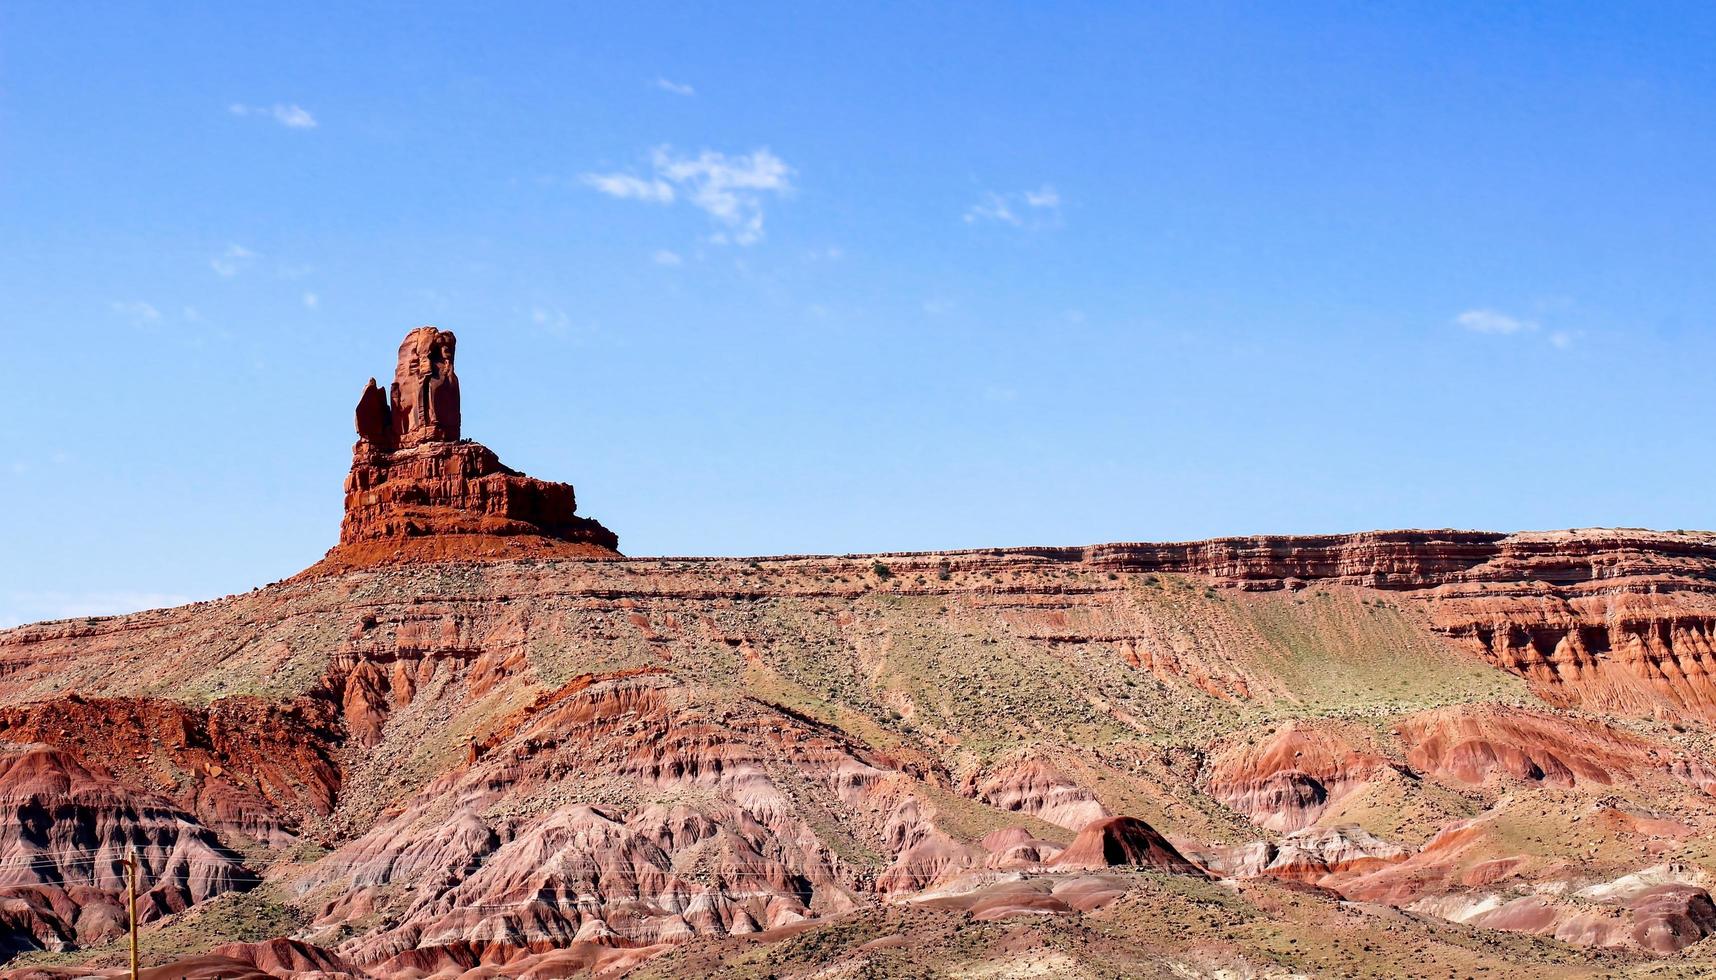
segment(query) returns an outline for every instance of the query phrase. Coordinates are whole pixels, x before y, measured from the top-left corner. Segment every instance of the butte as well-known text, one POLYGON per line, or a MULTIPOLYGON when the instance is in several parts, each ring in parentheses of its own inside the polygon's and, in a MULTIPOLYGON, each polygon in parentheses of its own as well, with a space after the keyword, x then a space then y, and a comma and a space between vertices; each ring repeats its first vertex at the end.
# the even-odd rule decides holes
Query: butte
POLYGON ((617 535, 593 519, 577 516, 574 486, 532 478, 502 464, 494 451, 461 435, 460 385, 455 366, 457 346, 455 334, 425 325, 409 332, 401 343, 392 384, 385 394, 371 377, 354 412, 358 438, 345 484, 344 512, 338 544, 304 574, 317 575, 387 564, 532 558, 619 558, 617 535))

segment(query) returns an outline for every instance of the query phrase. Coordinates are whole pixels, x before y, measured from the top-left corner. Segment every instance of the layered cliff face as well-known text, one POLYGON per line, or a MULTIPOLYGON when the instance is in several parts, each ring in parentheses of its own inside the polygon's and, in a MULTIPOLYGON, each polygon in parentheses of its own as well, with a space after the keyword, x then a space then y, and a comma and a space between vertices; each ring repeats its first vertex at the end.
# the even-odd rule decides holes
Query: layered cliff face
POLYGON ((1085 550, 1088 561, 1135 571, 1191 574, 1249 590, 1300 590, 1312 584, 1340 584, 1389 591, 1423 607, 1435 628, 1499 668, 1525 677, 1539 696, 1552 703, 1632 715, 1716 718, 1716 546, 1706 533, 1591 529, 1510 535, 1449 531, 1378 532, 1345 536, 1245 538, 1176 545, 1109 545, 1085 550))
POLYGON ((8 955, 31 949, 66 949, 105 941, 123 933, 128 920, 125 904, 126 860, 138 862, 139 922, 155 921, 222 894, 255 887, 257 876, 207 828, 160 796, 120 782, 106 772, 87 766, 71 753, 42 744, 12 745, 0 752, 0 951, 8 955))
MULTIPOLYGON (((969 971, 1031 961, 1048 974, 1329 970, 1597 975, 1709 965, 1716 766, 1702 704, 1697 620, 1712 610, 1716 536, 1589 531, 1509 536, 1440 532, 833 558, 496 560, 333 569, 225 600, 116 618, 38 624, 0 633, 0 738, 56 754, 116 788, 86 807, 92 828, 168 813, 192 849, 147 927, 159 959, 213 975, 562 976, 585 970, 671 975, 740 972, 761 956, 783 977, 824 968, 969 971), (1543 670, 1497 654, 1498 638, 1551 623, 1579 638, 1583 669, 1543 670), (1591 622, 1613 637, 1648 636, 1656 660, 1597 649, 1591 622), (282 930, 232 924, 238 907, 282 930)), ((92 967, 18 966, 19 976, 108 969, 115 881, 80 883, 65 901, 0 887, 12 949, 79 947, 92 967)), ((88 851, 46 838, 57 861, 83 861, 88 851)), ((25 809, 13 809, 14 835, 35 841, 25 809)))

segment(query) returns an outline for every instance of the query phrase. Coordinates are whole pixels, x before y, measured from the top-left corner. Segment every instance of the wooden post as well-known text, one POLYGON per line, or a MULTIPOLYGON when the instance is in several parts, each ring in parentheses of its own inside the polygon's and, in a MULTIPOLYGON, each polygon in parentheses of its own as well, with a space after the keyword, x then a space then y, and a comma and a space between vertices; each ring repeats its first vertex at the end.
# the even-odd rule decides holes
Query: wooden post
POLYGON ((122 861, 127 870, 128 888, 129 950, 129 980, 138 980, 139 972, 137 927, 137 858, 134 850, 122 861))

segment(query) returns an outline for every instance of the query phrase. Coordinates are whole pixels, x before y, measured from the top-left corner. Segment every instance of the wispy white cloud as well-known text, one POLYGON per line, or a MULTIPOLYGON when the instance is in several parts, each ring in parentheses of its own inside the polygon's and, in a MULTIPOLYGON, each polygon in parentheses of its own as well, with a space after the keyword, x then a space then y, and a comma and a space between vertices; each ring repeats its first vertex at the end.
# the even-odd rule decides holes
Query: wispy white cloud
POLYGON ((1010 205, 1006 196, 989 192, 976 204, 967 209, 962 219, 967 223, 975 223, 981 220, 1000 222, 1019 226, 1023 222, 1010 205))
POLYGON ((569 324, 569 317, 560 309, 541 306, 533 306, 530 314, 532 322, 537 326, 551 329, 562 328, 569 324))
POLYGON ((238 275, 257 257, 256 253, 238 244, 231 244, 218 255, 210 259, 210 267, 218 275, 225 278, 231 278, 238 275))
POLYGON ((1041 189, 1034 191, 1024 191, 1023 196, 1028 207, 1035 208, 1058 208, 1060 204, 1060 197, 1058 193, 1052 186, 1044 185, 1041 189))
POLYGON ((140 326, 160 322, 162 314, 154 305, 142 300, 130 300, 128 301, 114 301, 110 305, 114 312, 140 326))
POLYGON ((1460 313, 1453 318, 1453 324, 1473 333, 1501 336, 1520 336, 1535 335, 1543 331, 1543 339, 1556 349, 1568 349, 1578 336, 1577 332, 1564 329, 1545 330, 1543 324, 1536 320, 1488 308, 1473 308, 1460 313))
POLYGON ((673 186, 660 179, 648 180, 625 174, 607 174, 585 173, 580 178, 584 183, 609 196, 624 199, 633 199, 665 204, 675 201, 675 192, 673 186))
POLYGON ((703 211, 721 227, 709 239, 715 243, 749 245, 761 240, 764 232, 764 202, 766 195, 783 196, 792 192, 793 169, 766 148, 732 156, 708 149, 695 156, 681 156, 662 146, 651 153, 652 174, 648 178, 625 173, 588 173, 581 175, 582 182, 610 196, 667 204, 682 200, 703 211))
POLYGON ((656 264, 664 266, 680 266, 683 262, 682 256, 673 251, 664 249, 656 251, 651 258, 656 264))
POLYGON ((302 296, 303 305, 308 309, 316 311, 319 307, 319 297, 317 293, 313 292, 305 292, 302 296))
POLYGON ((1536 331, 1539 327, 1538 323, 1493 310, 1480 308, 1467 310, 1457 315, 1454 319, 1455 324, 1472 332, 1492 334, 1512 334, 1536 331))
POLYGON ((297 104, 277 103, 271 106, 253 106, 240 103, 233 103, 227 108, 231 114, 241 117, 257 116, 271 118, 284 127, 296 129, 314 128, 319 124, 312 114, 297 104))
POLYGON ((969 224, 987 222, 1011 225, 1015 227, 1042 227, 1059 222, 1061 198, 1054 186, 1045 184, 1040 189, 1006 193, 987 192, 963 214, 963 220, 969 224))
POLYGON ((599 326, 593 321, 575 319, 563 309, 557 306, 538 304, 531 307, 528 315, 532 324, 539 329, 556 337, 581 345, 596 339, 599 333, 599 326))
POLYGON ((695 89, 691 84, 678 83, 659 76, 654 83, 657 88, 675 95, 689 97, 695 95, 695 89))

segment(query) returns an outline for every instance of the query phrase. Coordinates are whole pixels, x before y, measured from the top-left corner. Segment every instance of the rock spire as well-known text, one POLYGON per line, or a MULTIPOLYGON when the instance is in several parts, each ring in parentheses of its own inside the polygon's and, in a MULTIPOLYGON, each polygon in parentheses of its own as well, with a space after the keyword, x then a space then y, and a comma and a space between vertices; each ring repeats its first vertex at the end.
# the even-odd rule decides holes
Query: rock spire
POLYGON ((338 544, 314 570, 331 570, 376 564, 541 557, 617 557, 617 536, 596 521, 576 515, 573 486, 540 480, 504 466, 490 449, 461 437, 460 387, 454 364, 458 344, 453 333, 425 325, 409 332, 400 346, 393 383, 385 394, 372 376, 360 395, 354 414, 358 439, 345 486, 345 512, 338 544))

